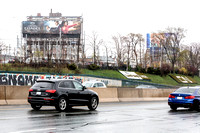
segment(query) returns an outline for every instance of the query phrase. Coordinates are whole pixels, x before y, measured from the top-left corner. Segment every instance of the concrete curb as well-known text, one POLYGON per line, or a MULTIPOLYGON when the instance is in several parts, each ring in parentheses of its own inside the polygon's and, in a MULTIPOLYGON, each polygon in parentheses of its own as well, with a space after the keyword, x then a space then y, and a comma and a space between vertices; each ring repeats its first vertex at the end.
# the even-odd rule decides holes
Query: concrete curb
POLYGON ((160 98, 161 97, 156 97, 154 98, 150 97, 148 98, 119 98, 120 103, 121 102, 132 101, 167 101, 168 99, 168 97, 164 97, 160 98))
MULTIPOLYGON (((148 98, 118 98, 120 99, 112 98, 102 98, 100 99, 100 103, 103 102, 101 103, 110 102, 129 102, 144 101, 167 101, 168 99, 167 97, 159 98, 160 97, 156 97, 154 98, 150 97, 148 98)), ((27 99, 21 99, 17 100, 10 100, 4 101, 6 100, 0 100, 0 105, 25 105, 29 104, 27 101, 27 99)))
MULTIPOLYGON (((100 103, 111 102, 128 102, 143 101, 167 101, 168 99, 167 97, 163 98, 158 98, 158 97, 156 98, 121 98, 117 99, 111 98, 104 98, 100 99, 100 103)), ((0 105, 28 105, 29 103, 28 104, 27 99, 22 99, 18 100, 10 100, 4 101, 6 100, 0 100, 0 105)))
POLYGON ((7 100, 7 104, 10 105, 16 105, 25 104, 29 104, 27 101, 27 99, 19 99, 17 100, 7 100))
POLYGON ((8 103, 4 100, 0 100, 0 105, 6 105, 8 103))

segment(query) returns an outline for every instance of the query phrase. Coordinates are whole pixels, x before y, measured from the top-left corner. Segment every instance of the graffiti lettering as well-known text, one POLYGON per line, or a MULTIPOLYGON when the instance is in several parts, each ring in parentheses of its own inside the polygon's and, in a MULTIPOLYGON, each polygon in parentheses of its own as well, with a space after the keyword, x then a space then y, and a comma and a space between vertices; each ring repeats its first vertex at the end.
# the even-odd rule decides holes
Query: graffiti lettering
POLYGON ((15 85, 19 86, 28 85, 32 86, 37 80, 38 79, 62 79, 66 78, 70 79, 74 79, 82 83, 82 78, 77 78, 76 76, 76 78, 72 76, 68 76, 52 75, 37 75, 31 74, 33 75, 29 74, 21 74, 5 73, 0 73, 0 85, 15 85))

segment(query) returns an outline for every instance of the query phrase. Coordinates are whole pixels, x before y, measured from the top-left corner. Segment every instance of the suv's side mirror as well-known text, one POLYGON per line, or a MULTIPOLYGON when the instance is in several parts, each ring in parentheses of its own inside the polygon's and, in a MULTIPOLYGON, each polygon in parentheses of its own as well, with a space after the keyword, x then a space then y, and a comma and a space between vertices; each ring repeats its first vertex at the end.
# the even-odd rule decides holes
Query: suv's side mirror
POLYGON ((84 91, 86 88, 84 85, 82 89, 84 91))

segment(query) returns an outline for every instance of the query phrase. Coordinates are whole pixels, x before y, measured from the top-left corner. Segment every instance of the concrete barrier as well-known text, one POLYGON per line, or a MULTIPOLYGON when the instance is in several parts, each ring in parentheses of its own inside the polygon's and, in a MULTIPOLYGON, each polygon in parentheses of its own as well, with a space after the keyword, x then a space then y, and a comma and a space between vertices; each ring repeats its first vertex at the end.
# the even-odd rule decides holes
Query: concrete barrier
POLYGON ((119 101, 141 101, 158 100, 167 100, 168 97, 170 93, 171 93, 175 90, 177 89, 143 89, 127 88, 118 88, 118 97, 119 101))
POLYGON ((117 88, 88 88, 98 93, 100 103, 101 102, 119 102, 117 88))
POLYGON ((27 99, 30 86, 5 86, 6 88, 6 92, 5 90, 6 95, 5 100, 7 104, 28 104, 27 99))
POLYGON ((5 92, 5 88, 6 90, 5 86, 0 86, 0 105, 3 104, 7 104, 5 100, 6 93, 5 92))
MULTIPOLYGON (((98 93, 100 101, 101 102, 112 102, 131 101, 150 101, 159 100, 167 100, 168 97, 170 93, 174 91, 176 89, 144 89, 126 88, 88 88, 98 93)), ((0 86, 0 105, 13 104, 28 104, 27 99, 30 86, 0 86)))

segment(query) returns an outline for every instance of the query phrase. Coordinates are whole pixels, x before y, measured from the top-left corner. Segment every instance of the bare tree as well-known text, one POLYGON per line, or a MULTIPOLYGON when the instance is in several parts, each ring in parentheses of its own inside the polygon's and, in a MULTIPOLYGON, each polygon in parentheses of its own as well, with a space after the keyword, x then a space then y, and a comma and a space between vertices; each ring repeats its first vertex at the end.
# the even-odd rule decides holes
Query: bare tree
POLYGON ((119 68, 122 64, 124 59, 123 60, 124 52, 124 42, 123 38, 119 33, 118 36, 113 36, 112 38, 115 44, 116 51, 117 57, 117 64, 119 68))
POLYGON ((190 64, 196 68, 198 69, 200 66, 200 43, 191 43, 190 50, 190 64))
POLYGON ((182 39, 186 36, 184 35, 186 31, 182 28, 178 28, 170 27, 165 30, 167 31, 163 31, 158 34, 155 34, 155 38, 157 38, 160 42, 160 43, 163 47, 168 58, 168 59, 172 65, 172 68, 174 74, 175 70, 174 68, 176 63, 177 63, 180 51, 180 47, 182 39))
POLYGON ((131 46, 131 42, 129 38, 127 37, 123 37, 123 39, 126 45, 127 61, 127 66, 126 70, 128 71, 128 69, 130 65, 130 58, 131 46))
POLYGON ((190 62, 190 47, 186 45, 184 45, 180 47, 180 51, 177 64, 178 64, 179 68, 184 67, 186 67, 190 62))
POLYGON ((142 42, 144 42, 144 39, 142 35, 141 34, 137 34, 131 33, 128 35, 132 48, 132 50, 134 54, 133 56, 132 54, 132 59, 133 57, 134 56, 135 56, 136 64, 137 67, 138 63, 138 59, 137 46, 142 42))
POLYGON ((92 35, 89 40, 90 46, 92 47, 93 51, 93 63, 96 64, 97 64, 97 62, 98 58, 99 58, 97 54, 98 52, 99 46, 102 44, 103 40, 101 39, 100 41, 98 38, 98 34, 96 32, 92 32, 92 35))
POLYGON ((106 59, 106 66, 108 70, 109 62, 108 63, 109 54, 108 56, 109 49, 108 45, 104 42, 103 41, 103 45, 105 49, 106 59))
POLYGON ((3 58, 2 53, 2 52, 6 50, 7 52, 7 48, 8 48, 3 41, 0 41, 0 57, 1 57, 0 61, 5 60, 5 55, 3 58))

